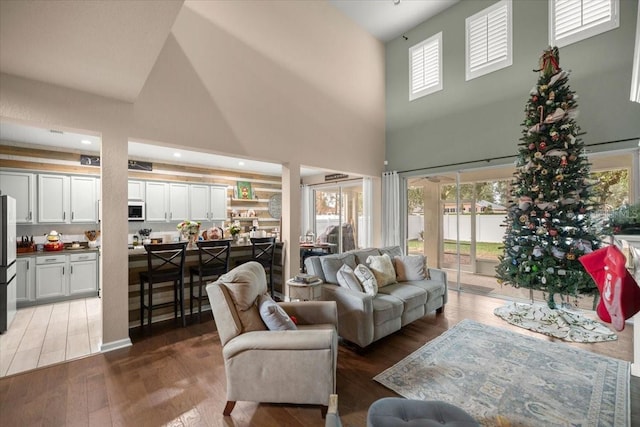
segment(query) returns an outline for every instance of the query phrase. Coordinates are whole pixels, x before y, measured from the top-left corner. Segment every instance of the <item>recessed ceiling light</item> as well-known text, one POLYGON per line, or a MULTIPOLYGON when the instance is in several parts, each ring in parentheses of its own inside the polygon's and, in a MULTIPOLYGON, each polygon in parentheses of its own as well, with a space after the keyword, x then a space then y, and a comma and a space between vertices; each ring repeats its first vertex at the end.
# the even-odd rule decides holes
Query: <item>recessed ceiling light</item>
POLYGON ((91 145, 92 143, 92 141, 84 139, 85 140, 81 140, 81 143, 85 145, 91 145))
POLYGON ((238 164, 239 166, 243 166, 246 164, 242 161, 239 161, 238 164))
POLYGON ((181 157, 181 153, 177 152, 176 151, 173 155, 173 156, 178 158, 181 157))

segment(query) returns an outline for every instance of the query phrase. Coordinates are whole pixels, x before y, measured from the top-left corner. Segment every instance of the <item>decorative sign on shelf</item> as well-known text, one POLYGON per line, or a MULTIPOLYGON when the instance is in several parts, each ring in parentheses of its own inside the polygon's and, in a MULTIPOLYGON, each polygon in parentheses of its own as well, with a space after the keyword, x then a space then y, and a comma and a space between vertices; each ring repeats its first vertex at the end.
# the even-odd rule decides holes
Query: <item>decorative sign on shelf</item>
POLYGON ((133 160, 129 160, 128 163, 128 169, 134 170, 147 171, 152 171, 152 163, 150 162, 137 161, 133 160))
POLYGON ((242 181, 238 181, 236 191, 237 193, 234 198, 247 200, 249 199, 253 199, 253 195, 252 191, 251 184, 250 182, 242 181))
POLYGON ((80 163, 81 165, 100 166, 100 156, 99 156, 80 155, 80 163))
POLYGON ((280 219, 281 217, 282 195, 278 193, 271 196, 269 200, 268 211, 271 217, 276 219, 280 219))
POLYGON ((345 179, 349 177, 347 174, 335 173, 333 174, 331 174, 325 175, 325 181, 332 181, 341 179, 345 179))

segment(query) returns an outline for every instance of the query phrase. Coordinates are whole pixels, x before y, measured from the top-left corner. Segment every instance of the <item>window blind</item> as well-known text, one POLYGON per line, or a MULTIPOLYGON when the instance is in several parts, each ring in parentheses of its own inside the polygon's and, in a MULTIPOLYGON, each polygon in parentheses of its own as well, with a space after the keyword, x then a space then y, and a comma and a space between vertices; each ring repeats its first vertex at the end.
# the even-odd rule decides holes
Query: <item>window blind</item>
POLYGON ((466 71, 467 80, 471 79, 507 66, 512 65, 511 52, 511 16, 510 9, 511 1, 504 0, 466 19, 467 64, 466 71))
POLYGON ((550 44, 560 46, 564 46, 618 27, 618 10, 619 0, 550 0, 551 25, 550 44))
POLYGON ((410 100, 414 99, 436 91, 442 89, 441 56, 441 38, 442 32, 410 48, 410 100))

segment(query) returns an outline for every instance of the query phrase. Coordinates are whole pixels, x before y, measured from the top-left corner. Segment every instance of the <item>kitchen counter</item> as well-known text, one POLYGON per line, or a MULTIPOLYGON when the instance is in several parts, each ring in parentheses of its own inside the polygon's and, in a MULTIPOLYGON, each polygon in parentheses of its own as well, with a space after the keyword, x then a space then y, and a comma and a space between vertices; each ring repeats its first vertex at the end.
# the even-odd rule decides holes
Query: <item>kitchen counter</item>
MULTIPOLYGON (((128 249, 129 263, 129 327, 138 327, 140 317, 139 283, 139 272, 147 270, 147 256, 144 248, 128 249)), ((185 314, 189 316, 189 268, 198 265, 198 247, 191 249, 187 249, 185 264, 184 284, 185 288, 184 297, 185 314)), ((283 243, 277 241, 274 258, 274 271, 273 278, 274 292, 283 294, 282 266, 283 262, 283 243)), ((239 263, 252 256, 252 243, 238 244, 232 242, 230 258, 230 270, 239 263)), ((153 298, 154 304, 173 300, 173 282, 154 285, 153 298)), ((173 318, 173 307, 153 310, 153 322, 173 318)), ((194 276, 194 292, 198 293, 196 285, 198 279, 194 276)))
POLYGON ((65 255, 79 253, 95 252, 99 252, 99 248, 94 248, 82 247, 77 249, 65 249, 58 251, 35 251, 29 252, 17 253, 17 258, 25 257, 42 256, 65 255))

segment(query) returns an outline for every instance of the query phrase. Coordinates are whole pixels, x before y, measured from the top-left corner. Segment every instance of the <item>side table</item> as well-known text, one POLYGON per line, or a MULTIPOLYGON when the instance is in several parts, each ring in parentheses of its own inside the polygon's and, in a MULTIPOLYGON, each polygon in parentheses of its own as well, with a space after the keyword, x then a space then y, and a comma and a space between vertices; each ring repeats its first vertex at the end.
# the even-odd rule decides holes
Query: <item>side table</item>
POLYGON ((323 283, 321 279, 318 279, 312 282, 308 283, 299 282, 292 279, 286 280, 287 292, 289 297, 289 301, 298 300, 304 301, 317 300, 321 297, 321 288, 319 285, 323 283))

